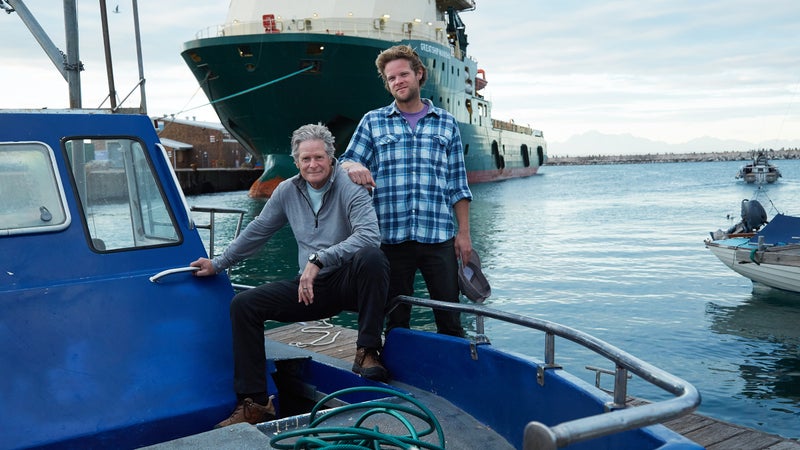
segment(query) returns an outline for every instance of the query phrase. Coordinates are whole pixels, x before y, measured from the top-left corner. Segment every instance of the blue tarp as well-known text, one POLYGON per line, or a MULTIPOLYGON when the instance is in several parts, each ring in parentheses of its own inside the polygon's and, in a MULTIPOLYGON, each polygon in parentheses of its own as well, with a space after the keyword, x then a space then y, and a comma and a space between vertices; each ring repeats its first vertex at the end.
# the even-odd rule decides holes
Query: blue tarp
POLYGON ((771 219, 768 224, 761 229, 758 233, 749 240, 752 242, 757 242, 760 235, 764 237, 764 243, 769 244, 777 244, 800 243, 800 217, 795 217, 782 214, 778 214, 771 219))

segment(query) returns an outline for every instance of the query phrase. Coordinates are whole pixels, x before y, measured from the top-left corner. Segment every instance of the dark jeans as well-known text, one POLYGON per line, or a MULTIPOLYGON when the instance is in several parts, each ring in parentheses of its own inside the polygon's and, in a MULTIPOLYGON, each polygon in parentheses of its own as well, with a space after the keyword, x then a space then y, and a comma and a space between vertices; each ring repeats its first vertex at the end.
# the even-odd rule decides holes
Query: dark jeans
MULTIPOLYGON (((389 300, 398 295, 414 296, 414 280, 417 269, 421 272, 431 299, 459 303, 458 264, 454 248, 454 238, 442 243, 434 244, 425 244, 414 241, 408 241, 398 244, 382 244, 381 248, 388 258, 391 269, 390 273, 389 300)), ((438 333, 462 337, 464 333, 458 312, 433 310, 438 333)), ((397 327, 410 328, 411 305, 399 304, 389 313, 386 328, 387 333, 392 329, 397 327)))
POLYGON ((266 359, 264 343, 264 321, 269 320, 284 322, 295 322, 328 318, 345 310, 358 312, 358 331, 357 346, 380 349, 382 345, 381 334, 384 320, 389 280, 389 263, 379 248, 369 247, 357 252, 353 260, 332 272, 316 278, 314 282, 314 303, 306 305, 298 300, 299 276, 293 280, 287 280, 270 283, 239 293, 233 298, 230 309, 233 337, 234 371, 234 389, 237 394, 257 393, 266 391, 266 359))

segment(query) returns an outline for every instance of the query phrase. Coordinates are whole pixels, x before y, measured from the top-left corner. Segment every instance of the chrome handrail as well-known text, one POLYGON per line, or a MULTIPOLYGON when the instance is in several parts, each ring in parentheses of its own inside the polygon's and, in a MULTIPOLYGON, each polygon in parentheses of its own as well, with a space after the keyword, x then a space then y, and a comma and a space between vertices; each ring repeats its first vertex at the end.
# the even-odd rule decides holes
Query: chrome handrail
MULTIPOLYGON (((553 322, 489 308, 483 305, 446 302, 407 296, 398 296, 393 300, 411 305, 464 313, 475 315, 481 325, 484 318, 491 318, 545 332, 545 344, 544 365, 540 366, 537 376, 538 383, 544 385, 544 371, 562 367, 555 363, 555 336, 569 340, 615 363, 613 401, 606 404, 606 413, 572 420, 551 427, 536 421, 529 422, 524 429, 523 450, 554 450, 571 444, 660 423, 691 413, 700 405, 701 397, 696 388, 686 381, 635 357, 612 345, 579 330, 553 322), (634 373, 647 382, 677 396, 671 399, 640 405, 630 408, 626 407, 628 372, 634 373)), ((476 344, 488 342, 480 329, 476 344)), ((234 284, 236 290, 248 290, 254 286, 234 284)), ((472 351, 476 357, 478 345, 473 345, 472 351)))
POLYGON ((216 240, 215 231, 216 233, 215 219, 217 213, 230 214, 239 214, 239 216, 236 227, 234 237, 238 236, 241 230, 244 215, 247 211, 242 209, 232 208, 209 207, 197 206, 193 206, 189 209, 193 212, 209 213, 209 224, 195 224, 196 228, 201 229, 208 229, 210 232, 208 254, 210 259, 214 257, 215 238, 216 240))
POLYGON ((579 442, 663 422, 693 412, 702 400, 696 388, 686 381, 635 357, 614 346, 581 331, 553 322, 488 308, 482 305, 446 302, 399 295, 396 300, 407 304, 444 310, 473 314, 477 317, 487 317, 545 332, 545 364, 538 377, 540 384, 544 383, 543 370, 556 368, 554 340, 555 336, 566 339, 610 360, 616 365, 614 391, 614 403, 605 405, 610 412, 569 421, 550 427, 539 422, 529 422, 524 431, 523 450, 551 450, 579 442), (672 399, 624 409, 625 405, 628 371, 639 376, 646 381, 676 396, 672 399))

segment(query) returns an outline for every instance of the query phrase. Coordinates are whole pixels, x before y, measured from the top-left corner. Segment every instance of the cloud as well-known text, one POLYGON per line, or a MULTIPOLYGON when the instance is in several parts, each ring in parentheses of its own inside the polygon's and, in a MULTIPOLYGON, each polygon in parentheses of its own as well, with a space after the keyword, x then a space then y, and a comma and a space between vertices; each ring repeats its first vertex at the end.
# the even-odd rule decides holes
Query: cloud
POLYGON ((800 3, 785 1, 758 2, 745 0, 700 2, 679 1, 543 2, 515 2, 508 0, 479 3, 477 11, 463 14, 471 40, 470 53, 486 69, 490 82, 487 91, 494 103, 494 115, 514 117, 518 121, 542 128, 551 139, 562 140, 592 130, 614 133, 642 133, 644 137, 675 143, 706 135, 755 141, 773 138, 797 138, 800 74, 800 40, 793 37, 800 12, 800 3))
MULTIPOLYGON (((470 43, 467 51, 486 71, 489 86, 482 92, 493 102, 493 116, 542 129, 550 142, 565 142, 571 137, 593 131, 609 134, 628 134, 674 144, 705 136, 754 142, 800 138, 800 40, 795 37, 800 5, 796 0, 715 0, 703 2, 684 0, 654 0, 643 2, 628 0, 567 0, 556 2, 509 0, 478 1, 476 11, 462 13, 470 43)), ((180 55, 183 45, 203 29, 207 33, 225 21, 230 0, 187 1, 139 0, 148 111, 154 115, 179 113, 179 117, 193 117, 208 121, 217 120, 211 106, 202 106, 208 102, 180 55)), ((5 90, 0 107, 68 107, 67 85, 16 16, 0 13, 0 61, 3 65, 5 90)), ((108 93, 97 3, 79 1, 79 9, 84 107, 97 107, 108 93)), ((109 13, 117 95, 126 96, 138 83, 130 3, 120 2, 120 14, 109 13)), ((62 10, 52 6, 52 0, 27 0, 27 4, 59 48, 64 49, 62 10)), ((138 105, 138 93, 134 92, 127 106, 138 105)))
MULTIPOLYGON (((201 2, 182 0, 159 1, 151 0, 139 0, 139 18, 148 112, 155 114, 174 113, 186 108, 189 101, 194 101, 194 107, 208 102, 203 94, 197 95, 197 83, 180 55, 183 43, 192 39, 202 29, 223 24, 229 0, 212 0, 201 2)), ((4 14, 0 15, 0 47, 0 60, 4 68, 4 85, 14 87, 4 92, 0 108, 65 108, 69 106, 68 85, 62 77, 16 13, 4 14)), ((78 2, 80 58, 85 70, 81 73, 83 106, 89 108, 108 105, 108 85, 99 8, 96 2, 78 2)), ((140 79, 136 60, 133 19, 130 2, 119 2, 120 13, 112 12, 117 4, 109 2, 108 22, 115 88, 120 99, 130 95, 125 107, 139 107, 139 96, 136 86, 140 79)), ((66 52, 63 12, 62 8, 54 8, 52 0, 27 0, 26 5, 57 48, 66 52)), ((193 112, 206 120, 217 120, 211 107, 193 112)))

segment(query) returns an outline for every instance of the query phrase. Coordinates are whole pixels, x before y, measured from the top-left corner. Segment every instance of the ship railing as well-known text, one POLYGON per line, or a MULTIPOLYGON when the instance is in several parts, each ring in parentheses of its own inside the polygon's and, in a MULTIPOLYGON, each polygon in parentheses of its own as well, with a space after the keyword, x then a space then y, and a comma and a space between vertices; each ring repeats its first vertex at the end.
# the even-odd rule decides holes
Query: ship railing
POLYGON ((581 331, 557 323, 502 311, 475 304, 445 302, 399 295, 395 300, 411 305, 475 315, 477 336, 472 345, 475 353, 480 344, 489 342, 484 333, 484 318, 490 318, 544 332, 544 364, 539 366, 537 377, 538 384, 545 385, 545 371, 562 368, 555 362, 555 338, 559 337, 573 342, 614 363, 614 387, 612 393, 613 401, 606 403, 605 413, 569 421, 549 427, 539 422, 529 422, 524 431, 523 450, 562 448, 571 444, 664 422, 690 413, 698 407, 701 401, 699 393, 695 387, 686 381, 633 356, 612 345, 581 331), (630 373, 638 376, 648 383, 668 392, 676 397, 667 400, 631 407, 627 405, 627 383, 630 373))
POLYGON ((492 119, 492 125, 494 128, 509 131, 531 135, 533 135, 533 129, 527 126, 519 125, 509 121, 505 121, 497 119, 492 119))
POLYGON ((279 33, 311 33, 370 38, 393 41, 399 41, 406 39, 433 41, 449 47, 447 39, 446 25, 443 21, 427 22, 415 20, 409 21, 404 21, 381 17, 375 18, 313 18, 282 20, 278 19, 271 23, 269 28, 265 28, 264 23, 260 21, 239 21, 218 26, 205 28, 197 32, 195 38, 200 39, 215 37, 279 33))

